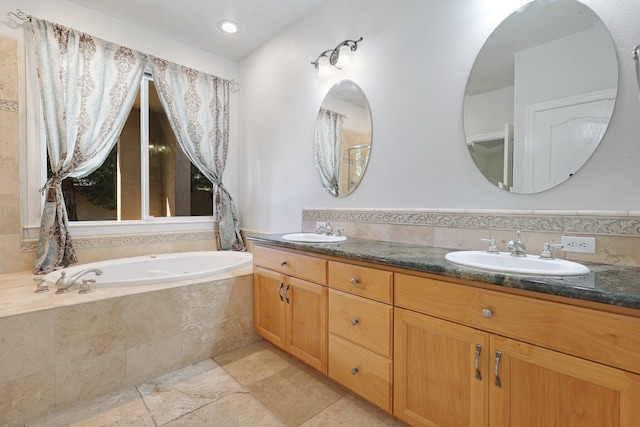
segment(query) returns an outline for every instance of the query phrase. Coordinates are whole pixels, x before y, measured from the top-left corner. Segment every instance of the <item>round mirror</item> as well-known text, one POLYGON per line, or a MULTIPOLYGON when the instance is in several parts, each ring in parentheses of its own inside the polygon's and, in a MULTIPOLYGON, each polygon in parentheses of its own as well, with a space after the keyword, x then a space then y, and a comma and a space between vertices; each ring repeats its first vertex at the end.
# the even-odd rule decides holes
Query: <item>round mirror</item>
POLYGON ((370 110, 366 97, 358 85, 349 80, 344 80, 335 84, 327 94, 322 103, 318 114, 315 129, 315 151, 316 165, 323 186, 332 195, 336 197, 344 197, 352 193, 361 181, 368 163, 371 146, 372 135, 370 110))
POLYGON ((464 128, 468 147, 475 164, 489 180, 500 188, 517 193, 535 193, 547 190, 565 181, 583 166, 596 149, 609 123, 616 99, 618 80, 617 59, 612 39, 604 24, 590 8, 575 0, 555 0, 551 1, 533 1, 521 7, 505 19, 492 33, 480 51, 470 73, 464 98, 464 128))

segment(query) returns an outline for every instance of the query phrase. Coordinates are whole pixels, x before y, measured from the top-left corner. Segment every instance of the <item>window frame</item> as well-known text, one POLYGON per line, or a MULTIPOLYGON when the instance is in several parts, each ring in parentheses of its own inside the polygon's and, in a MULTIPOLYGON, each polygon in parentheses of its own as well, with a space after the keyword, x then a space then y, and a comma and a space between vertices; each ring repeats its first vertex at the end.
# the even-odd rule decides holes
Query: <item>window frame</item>
MULTIPOLYGON (((145 93, 141 98, 141 220, 69 221, 69 230, 71 237, 131 234, 192 231, 212 231, 214 222, 213 216, 196 216, 154 217, 149 215, 148 143, 149 139, 148 125, 149 121, 148 98, 149 80, 153 80, 150 73, 145 72, 139 88, 145 93)), ((38 239, 44 198, 40 191, 47 179, 46 170, 47 155, 44 123, 34 58, 31 49, 27 48, 25 57, 27 65, 25 71, 25 95, 26 117, 25 121, 26 151, 26 165, 21 184, 24 196, 22 206, 23 239, 38 239)))

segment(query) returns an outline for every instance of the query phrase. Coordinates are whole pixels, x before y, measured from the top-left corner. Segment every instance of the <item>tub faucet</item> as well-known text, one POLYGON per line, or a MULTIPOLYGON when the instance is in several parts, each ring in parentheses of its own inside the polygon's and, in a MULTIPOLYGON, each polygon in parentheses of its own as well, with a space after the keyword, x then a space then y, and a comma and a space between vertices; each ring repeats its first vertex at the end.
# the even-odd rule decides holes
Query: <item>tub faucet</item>
POLYGON ((78 279, 83 276, 89 273, 95 273, 96 276, 102 275, 102 270, 95 268, 83 270, 68 278, 66 276, 66 272, 62 270, 60 278, 56 281, 55 286, 57 290, 56 294, 68 293, 69 289, 73 287, 78 279))
POLYGON ((507 243, 506 248, 511 251, 511 256, 516 257, 526 257, 526 248, 524 242, 520 238, 520 233, 519 229, 516 233, 516 239, 512 240, 507 243))

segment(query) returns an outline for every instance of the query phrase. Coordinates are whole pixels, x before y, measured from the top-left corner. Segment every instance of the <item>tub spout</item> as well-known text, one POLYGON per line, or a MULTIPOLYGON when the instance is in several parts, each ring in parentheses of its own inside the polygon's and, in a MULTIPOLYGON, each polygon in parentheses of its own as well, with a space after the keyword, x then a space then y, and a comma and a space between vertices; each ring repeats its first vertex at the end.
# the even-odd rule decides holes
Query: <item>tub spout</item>
POLYGON ((98 276, 102 274, 102 270, 96 268, 92 268, 81 271, 70 277, 66 277, 66 272, 62 270, 60 278, 56 281, 55 286, 57 290, 56 294, 68 293, 69 289, 73 287, 78 279, 83 276, 89 273, 93 273, 98 276))

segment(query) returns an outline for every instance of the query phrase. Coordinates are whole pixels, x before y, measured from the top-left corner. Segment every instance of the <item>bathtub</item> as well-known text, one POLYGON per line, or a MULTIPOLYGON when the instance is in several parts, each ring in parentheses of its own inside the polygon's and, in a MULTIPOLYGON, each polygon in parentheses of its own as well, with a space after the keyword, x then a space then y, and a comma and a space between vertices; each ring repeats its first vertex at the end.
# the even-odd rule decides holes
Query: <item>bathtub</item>
POLYGON ((78 284, 67 294, 56 294, 54 285, 61 271, 45 275, 51 284, 51 292, 36 293, 32 272, 25 272, 23 285, 5 290, 0 302, 0 355, 5 363, 0 364, 0 395, 9 399, 0 398, 0 426, 24 424, 54 412, 158 377, 174 370, 215 357, 259 340, 253 325, 253 291, 252 254, 224 251, 214 252, 196 252, 136 257, 79 265, 64 269, 71 275, 89 268, 99 268, 105 273, 100 276, 89 274, 82 278, 97 279, 90 294, 78 294, 78 284))
POLYGON ((149 284, 163 283, 173 281, 192 279, 225 272, 251 265, 252 261, 252 254, 247 252, 215 251, 200 251, 196 252, 190 252, 154 255, 124 258, 78 265, 49 273, 45 276, 45 280, 52 289, 63 271, 67 272, 65 276, 70 277, 77 273, 90 268, 98 268, 104 273, 98 277, 91 272, 81 278, 86 279, 96 279, 95 288, 135 286, 149 284))

